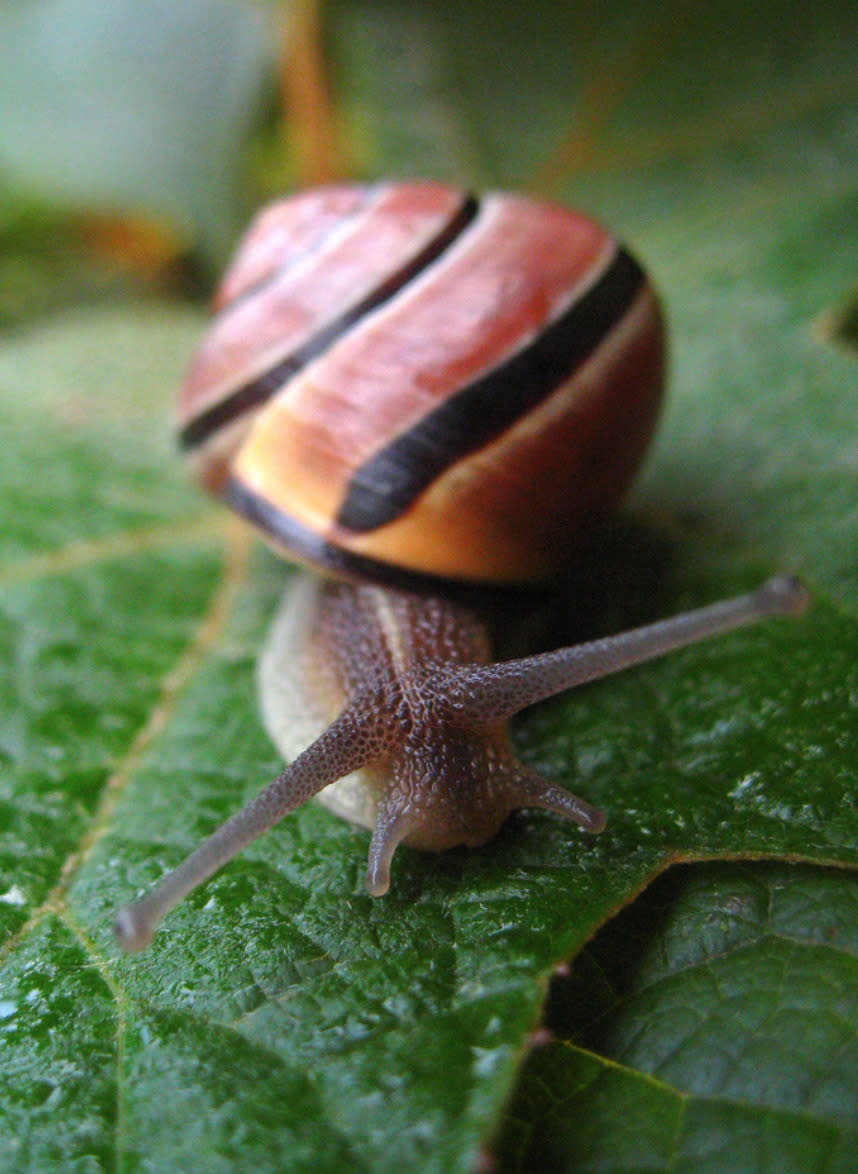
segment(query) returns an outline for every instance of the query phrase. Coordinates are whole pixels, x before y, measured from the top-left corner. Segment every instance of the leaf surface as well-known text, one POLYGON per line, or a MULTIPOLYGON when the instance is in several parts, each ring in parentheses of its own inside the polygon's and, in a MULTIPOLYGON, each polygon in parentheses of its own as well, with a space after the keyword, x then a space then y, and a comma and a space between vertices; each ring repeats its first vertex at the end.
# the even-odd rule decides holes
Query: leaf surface
POLYGON ((545 1017, 557 1038, 532 1053, 505 1126, 502 1168, 563 1171, 692 1169, 712 1172, 852 1170, 858 1131, 855 1118, 855 1074, 858 1055, 858 963, 856 959, 856 888, 852 876, 834 870, 759 864, 684 868, 666 875, 600 933, 575 962, 571 974, 555 982, 545 1017))

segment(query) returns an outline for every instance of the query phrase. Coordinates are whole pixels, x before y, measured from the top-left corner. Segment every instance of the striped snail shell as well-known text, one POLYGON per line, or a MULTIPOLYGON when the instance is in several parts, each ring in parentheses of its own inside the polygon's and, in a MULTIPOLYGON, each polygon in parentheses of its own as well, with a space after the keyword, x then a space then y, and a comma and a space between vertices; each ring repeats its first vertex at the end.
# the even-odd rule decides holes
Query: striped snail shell
POLYGON ((326 188, 285 199, 263 212, 245 239, 217 297, 218 315, 181 391, 179 413, 182 442, 203 481, 290 555, 335 573, 403 586, 437 585, 439 579, 504 583, 542 579, 568 558, 570 538, 613 507, 635 470, 656 422, 665 348, 658 303, 640 267, 601 227, 577 213, 512 195, 489 194, 480 201, 456 189, 426 182, 326 188))
POLYGON ((151 893, 119 914, 116 931, 126 949, 142 948, 162 914, 248 842, 314 794, 351 821, 373 828, 365 887, 375 896, 388 889, 391 858, 399 842, 433 850, 488 841, 515 808, 533 806, 556 812, 590 831, 602 830, 604 814, 518 762, 506 732, 506 719, 536 701, 676 647, 767 615, 800 611, 805 596, 794 580, 777 579, 753 594, 595 643, 493 665, 487 632, 475 613, 451 597, 451 585, 520 585, 545 579, 568 559, 576 538, 612 508, 631 479, 653 430, 661 396, 665 338, 657 299, 639 264, 601 226, 577 213, 519 196, 491 193, 481 199, 434 182, 331 186, 282 200, 263 212, 248 232, 215 300, 216 317, 178 397, 181 441, 201 481, 257 527, 271 544, 317 570, 290 585, 261 662, 262 715, 290 764, 266 790, 224 824, 151 893))

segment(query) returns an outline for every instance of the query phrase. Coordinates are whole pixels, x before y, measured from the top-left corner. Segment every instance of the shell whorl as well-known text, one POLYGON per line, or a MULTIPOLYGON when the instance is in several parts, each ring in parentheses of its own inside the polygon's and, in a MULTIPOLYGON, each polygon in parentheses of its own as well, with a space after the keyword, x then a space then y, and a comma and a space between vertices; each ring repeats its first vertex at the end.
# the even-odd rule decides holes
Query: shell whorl
POLYGON ((179 397, 182 441, 205 481, 282 548, 336 573, 391 582, 443 580, 522 582, 543 578, 562 560, 570 535, 597 522, 622 493, 650 436, 659 404, 664 357, 662 322, 657 302, 641 268, 599 225, 579 214, 519 196, 490 193, 481 199, 435 183, 332 187, 283 200, 264 213, 243 244, 218 297, 219 314, 179 397))

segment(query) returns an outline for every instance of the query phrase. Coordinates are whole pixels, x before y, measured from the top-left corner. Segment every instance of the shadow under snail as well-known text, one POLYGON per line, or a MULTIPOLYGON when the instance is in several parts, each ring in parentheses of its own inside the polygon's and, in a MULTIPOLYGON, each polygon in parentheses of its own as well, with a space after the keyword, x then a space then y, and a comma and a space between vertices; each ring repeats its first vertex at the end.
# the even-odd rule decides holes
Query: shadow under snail
POLYGON ((388 890, 391 859, 399 842, 432 851, 487 842, 515 808, 542 807, 597 833, 606 823, 602 812, 518 762, 506 731, 507 718, 537 701, 696 641, 763 618, 801 614, 808 597, 798 580, 779 576, 754 592, 609 638, 511 661, 491 663, 487 630, 454 587, 518 587, 547 579, 569 558, 577 539, 614 507, 640 462, 659 412, 664 364, 664 330, 657 297, 638 263, 602 227, 580 214, 520 196, 492 193, 480 198, 434 182, 332 186, 292 196, 265 209, 248 231, 214 301, 217 314, 179 395, 180 440, 202 483, 258 527, 274 546, 314 568, 290 585, 261 662, 263 717, 290 763, 268 788, 233 816, 152 891, 118 913, 116 935, 128 951, 145 947, 161 916, 245 845, 314 795, 343 817, 372 829, 365 888, 376 897, 388 890))

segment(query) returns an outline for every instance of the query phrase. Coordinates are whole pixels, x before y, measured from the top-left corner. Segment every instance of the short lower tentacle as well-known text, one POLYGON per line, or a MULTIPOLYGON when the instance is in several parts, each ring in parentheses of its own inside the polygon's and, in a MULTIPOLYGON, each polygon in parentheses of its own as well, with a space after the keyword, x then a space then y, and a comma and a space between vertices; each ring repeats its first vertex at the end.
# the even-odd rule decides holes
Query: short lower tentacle
POLYGON ((522 768, 521 772, 517 775, 511 788, 516 807, 536 807, 550 811, 580 825, 583 830, 593 833, 599 833, 604 829, 606 822, 606 814, 584 800, 534 772, 522 768))
POLYGON ((367 892, 372 896, 382 896, 388 891, 390 880, 390 866, 395 850, 407 835, 414 825, 415 819, 406 812, 392 807, 383 802, 379 805, 377 818, 369 849, 365 885, 367 892))

